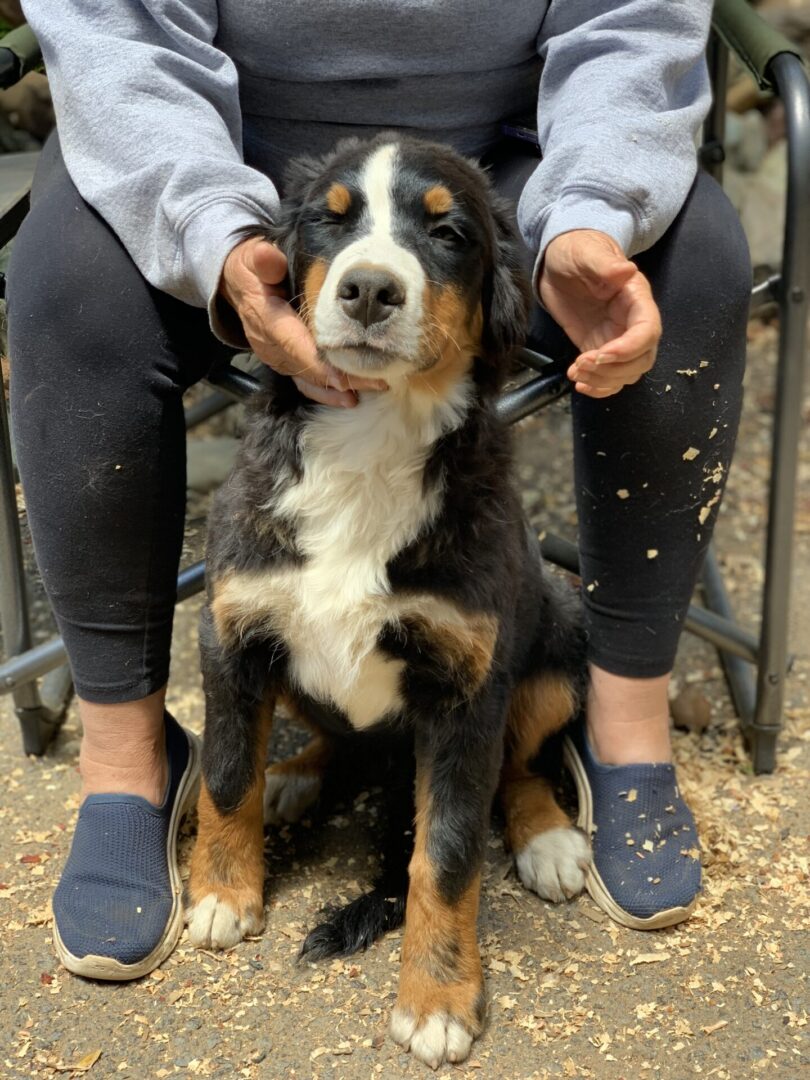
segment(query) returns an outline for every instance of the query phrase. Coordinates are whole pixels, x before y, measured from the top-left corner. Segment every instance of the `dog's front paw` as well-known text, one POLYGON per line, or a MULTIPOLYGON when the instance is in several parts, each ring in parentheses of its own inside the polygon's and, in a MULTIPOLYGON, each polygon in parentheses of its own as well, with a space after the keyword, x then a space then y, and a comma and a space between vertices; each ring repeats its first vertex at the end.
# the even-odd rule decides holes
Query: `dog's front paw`
POLYGON ((260 933, 263 927, 263 907, 261 899, 237 900, 235 896, 228 897, 212 892, 203 896, 190 907, 187 913, 188 931, 190 942, 198 948, 227 949, 233 946, 246 937, 260 933))
POLYGON ((457 1063, 466 1059, 473 1043, 483 1029, 486 1009, 483 978, 476 949, 475 954, 450 958, 455 977, 450 981, 445 970, 439 978, 437 972, 427 970, 420 964, 403 963, 398 998, 391 1017, 390 1032, 395 1042, 434 1070, 444 1062, 457 1063))
POLYGON ((585 884, 585 871, 592 860, 590 845, 584 833, 573 827, 556 827, 534 836, 516 856, 517 871, 522 883, 544 899, 557 903, 570 899, 581 892, 585 884))
POLYGON ((314 773, 300 773, 288 771, 277 771, 272 767, 266 772, 264 794, 264 823, 273 825, 297 822, 318 799, 322 785, 322 777, 314 773))
POLYGON ((418 1016, 406 1009, 398 1006, 393 1011, 390 1028, 392 1039, 435 1071, 445 1060, 455 1064, 467 1058, 476 1035, 459 1019, 444 1012, 436 1012, 423 1016, 418 1016))

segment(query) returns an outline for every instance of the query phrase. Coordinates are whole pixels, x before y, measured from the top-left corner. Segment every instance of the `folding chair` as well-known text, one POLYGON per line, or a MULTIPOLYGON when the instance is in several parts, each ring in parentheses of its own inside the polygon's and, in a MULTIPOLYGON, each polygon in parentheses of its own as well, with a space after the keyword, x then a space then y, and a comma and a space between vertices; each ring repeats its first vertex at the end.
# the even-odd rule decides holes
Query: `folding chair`
MULTIPOLYGON (((790 665, 787 640, 793 529, 810 279, 810 85, 799 53, 790 42, 766 24, 743 0, 716 0, 708 57, 715 98, 699 153, 701 165, 720 180, 722 175, 726 77, 729 49, 743 61, 761 88, 780 96, 785 108, 788 145, 788 180, 782 268, 753 290, 750 308, 776 302, 780 316, 779 347, 761 628, 758 636, 735 621, 715 553, 709 552, 703 576, 704 607, 691 605, 685 627, 718 647, 756 772, 770 772, 774 769, 776 741, 781 726, 785 681, 790 665)), ((64 646, 58 637, 34 647, 32 643, 6 401, 0 399, 0 626, 6 660, 0 666, 0 693, 12 694, 26 753, 42 755, 62 722, 71 687, 64 646)), ((511 424, 536 412, 569 391, 568 381, 553 359, 525 349, 522 358, 530 377, 504 393, 497 406, 502 418, 511 424)), ((246 398, 259 387, 255 379, 232 365, 209 380, 214 391, 186 411, 187 427, 193 427, 234 401, 246 398)), ((40 59, 34 38, 23 27, 0 42, 0 86, 10 86, 40 59)), ((22 192, 0 211, 0 247, 9 243, 27 210, 27 193, 22 192)), ((546 536, 542 545, 547 560, 576 573, 578 562, 576 546, 556 536, 546 536)), ((203 588, 204 566, 200 562, 179 573, 178 602, 203 588)))

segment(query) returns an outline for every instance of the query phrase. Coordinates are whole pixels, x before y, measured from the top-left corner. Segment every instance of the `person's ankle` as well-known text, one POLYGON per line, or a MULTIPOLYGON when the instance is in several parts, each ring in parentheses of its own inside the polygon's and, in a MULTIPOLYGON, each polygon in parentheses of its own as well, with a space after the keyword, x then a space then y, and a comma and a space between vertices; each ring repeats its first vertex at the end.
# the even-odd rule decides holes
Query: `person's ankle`
POLYGON ((605 764, 618 765, 669 762, 672 756, 671 750, 668 693, 669 675, 651 679, 632 679, 615 675, 591 664, 587 711, 587 730, 589 743, 596 759, 605 764))
POLYGON ((160 739, 130 740, 121 744, 111 753, 109 747, 90 743, 84 737, 80 752, 81 800, 92 794, 117 794, 138 795, 157 806, 162 803, 168 780, 168 766, 164 739, 162 733, 160 739))
POLYGON ((165 743, 164 709, 165 689, 145 698, 131 702, 103 705, 80 700, 79 707, 84 731, 80 753, 80 771, 82 779, 81 799, 93 794, 124 794, 141 796, 155 805, 162 804, 168 780, 168 766, 165 743))

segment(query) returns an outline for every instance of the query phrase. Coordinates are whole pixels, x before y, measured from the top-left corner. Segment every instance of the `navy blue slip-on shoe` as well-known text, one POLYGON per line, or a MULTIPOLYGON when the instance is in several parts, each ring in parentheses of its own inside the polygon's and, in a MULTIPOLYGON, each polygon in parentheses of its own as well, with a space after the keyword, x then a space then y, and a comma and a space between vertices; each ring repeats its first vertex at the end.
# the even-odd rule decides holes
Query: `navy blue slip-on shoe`
POLYGON ((102 794, 88 796, 82 804, 68 859, 53 898, 54 942, 59 959, 70 972, 89 978, 118 981, 139 978, 159 966, 176 946, 183 929, 182 887, 177 859, 177 836, 181 820, 196 798, 200 769, 199 745, 194 735, 185 731, 167 712, 165 722, 169 777, 164 801, 158 808, 139 796, 102 794))
POLYGON ((594 756, 587 739, 584 722, 579 722, 565 740, 565 761, 576 783, 579 805, 578 825, 591 837, 593 858, 585 874, 586 888, 597 905, 619 924, 638 930, 656 929, 676 924, 687 918, 694 909, 701 884, 700 854, 694 818, 680 793, 673 765, 668 763, 613 766, 600 763, 594 756))

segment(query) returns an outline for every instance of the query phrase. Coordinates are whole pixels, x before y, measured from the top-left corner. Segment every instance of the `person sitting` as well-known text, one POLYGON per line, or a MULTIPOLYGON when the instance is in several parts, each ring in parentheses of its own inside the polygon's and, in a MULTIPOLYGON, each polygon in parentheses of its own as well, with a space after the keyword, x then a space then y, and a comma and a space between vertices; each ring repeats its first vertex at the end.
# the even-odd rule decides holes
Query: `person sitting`
POLYGON ((82 804, 74 840, 53 904, 60 958, 70 969, 119 979, 144 974, 174 946, 181 930, 173 881, 179 812, 190 783, 188 738, 164 708, 184 512, 185 460, 182 394, 219 362, 245 346, 327 408, 352 408, 361 394, 380 391, 326 367, 285 292, 286 258, 261 236, 278 212, 286 164, 300 155, 325 153, 340 138, 394 128, 442 141, 489 165, 498 191, 519 198, 517 215, 537 298, 532 344, 570 359, 575 480, 590 679, 585 721, 573 742, 576 778, 593 806, 595 899, 619 922, 638 927, 667 925, 691 912, 700 884, 694 820, 679 790, 671 761, 667 689, 683 621, 720 505, 739 420, 750 276, 748 252, 736 215, 719 187, 696 167, 695 140, 711 99, 704 56, 711 1, 663 5, 650 0, 512 0, 506 17, 501 0, 314 0, 306 5, 246 0, 64 0, 25 6, 45 56, 59 127, 41 155, 27 218, 14 245, 9 294, 12 410, 19 464, 38 563, 72 666, 82 723, 82 804), (537 109, 541 155, 502 135, 504 120, 537 109))

